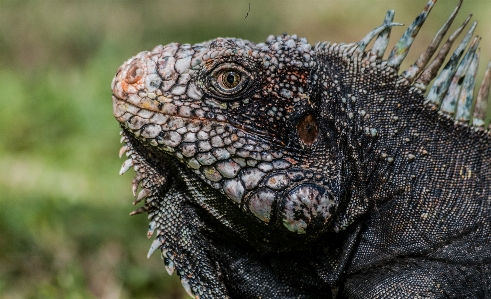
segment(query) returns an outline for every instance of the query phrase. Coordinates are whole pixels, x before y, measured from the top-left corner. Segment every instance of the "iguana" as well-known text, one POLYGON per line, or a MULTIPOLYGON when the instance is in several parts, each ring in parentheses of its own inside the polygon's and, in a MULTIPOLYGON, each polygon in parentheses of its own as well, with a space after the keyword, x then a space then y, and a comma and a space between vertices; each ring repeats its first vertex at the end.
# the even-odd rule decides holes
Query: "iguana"
POLYGON ((387 58, 383 58, 393 23, 394 11, 388 12, 382 25, 355 44, 331 44, 322 42, 313 46, 295 35, 269 36, 264 44, 235 38, 219 38, 196 45, 174 43, 137 54, 119 68, 112 82, 114 116, 120 122, 123 146, 119 154, 128 156, 121 169, 121 175, 133 167, 136 173, 133 183, 134 204, 144 202, 133 214, 148 213, 149 223, 148 237, 155 236, 148 255, 160 248, 168 274, 177 272, 186 291, 196 298, 491 298, 491 135, 484 125, 491 70, 489 64, 477 97, 473 96, 479 56, 479 37, 472 38, 475 22, 439 74, 450 47, 469 20, 457 29, 434 56, 440 43, 458 12, 461 1, 420 59, 407 70, 399 73, 399 67, 436 0, 431 0, 401 38, 387 58), (373 40, 373 47, 367 51, 367 45, 373 40))

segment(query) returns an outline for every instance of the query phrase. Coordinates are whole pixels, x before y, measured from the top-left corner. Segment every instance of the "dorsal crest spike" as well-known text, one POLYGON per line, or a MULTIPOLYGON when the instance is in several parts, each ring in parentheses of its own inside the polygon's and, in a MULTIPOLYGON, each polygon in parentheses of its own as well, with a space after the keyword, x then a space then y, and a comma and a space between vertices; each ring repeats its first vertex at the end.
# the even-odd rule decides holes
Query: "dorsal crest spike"
POLYGON ((487 104, 489 93, 491 82, 491 59, 487 66, 478 94, 475 105, 473 116, 473 125, 479 127, 483 127, 486 119, 487 104))
POLYGON ((437 49, 440 43, 450 27, 459 11, 462 4, 464 0, 460 0, 459 3, 450 16, 441 28, 437 33, 428 47, 421 55, 415 63, 407 70, 403 72, 402 76, 409 80, 411 83, 418 76, 427 64, 437 49))
MULTIPOLYGON (((382 59, 383 56, 388 45, 390 38, 391 27, 388 27, 380 33, 377 37, 371 50, 372 54, 376 56, 378 59, 382 59)), ((394 18, 395 12, 394 10, 388 10, 385 17, 384 22, 384 24, 388 24, 392 23, 394 18)))
POLYGON ((374 37, 383 32, 384 30, 389 29, 393 26, 403 26, 403 24, 399 23, 387 23, 383 22, 385 23, 376 28, 367 34, 362 40, 357 43, 357 47, 354 53, 356 53, 355 54, 364 52, 367 46, 371 41, 374 37))
POLYGON ((451 82, 451 79, 455 73, 457 68, 457 65, 460 59, 472 36, 477 25, 477 21, 475 21, 471 27, 468 32, 452 55, 440 74, 436 79, 433 85, 428 94, 427 99, 434 104, 439 105, 447 92, 451 82))
POLYGON ((437 0, 430 0, 420 14, 409 27, 392 50, 387 61, 388 61, 388 65, 398 69, 400 65, 405 58, 411 46, 421 27, 424 23, 429 13, 437 0))
POLYGON ((465 53, 464 57, 457 68, 450 84, 440 107, 440 110, 448 114, 453 115, 455 111, 456 107, 457 101, 459 97, 462 86, 462 80, 468 71, 475 54, 477 48, 481 39, 477 35, 472 42, 467 53, 465 53))
POLYGON ((438 72, 450 50, 453 44, 453 43, 463 30, 468 23, 472 16, 471 13, 466 19, 460 27, 454 31, 454 32, 448 39, 445 44, 444 44, 435 58, 428 67, 426 67, 416 81, 414 85, 422 91, 426 91, 428 84, 437 76, 438 72))
POLYGON ((448 114, 453 115, 455 111, 456 107, 457 100, 460 94, 461 89, 463 80, 462 79, 466 74, 469 68, 479 43, 480 37, 476 36, 473 40, 471 44, 469 49, 459 64, 455 73, 451 80, 450 84, 441 105, 440 110, 448 114))
POLYGON ((456 120, 467 123, 470 119, 471 111, 471 107, 473 100, 474 89, 476 76, 478 68, 480 53, 480 49, 478 48, 473 55, 462 85, 462 89, 459 97, 456 115, 456 120))

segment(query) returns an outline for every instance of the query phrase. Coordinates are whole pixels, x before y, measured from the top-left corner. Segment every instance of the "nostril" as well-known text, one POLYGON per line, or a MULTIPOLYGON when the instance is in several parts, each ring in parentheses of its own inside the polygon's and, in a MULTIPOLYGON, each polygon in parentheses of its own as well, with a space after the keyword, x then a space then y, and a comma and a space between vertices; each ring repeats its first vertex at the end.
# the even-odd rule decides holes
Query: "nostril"
POLYGON ((144 71, 139 60, 134 60, 129 67, 127 72, 126 73, 125 81, 129 84, 131 84, 135 83, 140 80, 143 76, 144 71))

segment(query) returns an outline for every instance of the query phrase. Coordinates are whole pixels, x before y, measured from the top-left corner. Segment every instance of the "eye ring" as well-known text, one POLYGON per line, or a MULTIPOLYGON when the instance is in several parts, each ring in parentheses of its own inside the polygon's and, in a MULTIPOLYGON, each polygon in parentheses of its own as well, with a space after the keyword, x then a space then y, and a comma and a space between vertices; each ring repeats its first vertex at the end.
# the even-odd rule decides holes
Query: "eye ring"
POLYGON ((239 95, 246 91, 250 86, 254 79, 250 72, 243 67, 237 64, 233 63, 226 63, 221 65, 220 65, 211 72, 209 76, 210 91, 211 91, 217 96, 221 98, 225 99, 239 95))

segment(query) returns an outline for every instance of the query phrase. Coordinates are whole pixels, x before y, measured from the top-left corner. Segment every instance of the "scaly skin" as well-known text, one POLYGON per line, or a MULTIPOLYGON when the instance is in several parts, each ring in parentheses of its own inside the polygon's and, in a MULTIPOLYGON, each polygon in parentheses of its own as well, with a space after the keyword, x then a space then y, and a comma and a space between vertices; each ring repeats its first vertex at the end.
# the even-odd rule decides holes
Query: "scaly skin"
POLYGON ((485 131, 456 123, 426 102, 422 92, 397 74, 397 67, 392 67, 370 52, 356 51, 358 44, 310 47, 305 39, 283 35, 269 37, 266 43, 256 44, 239 39, 221 38, 193 46, 173 44, 140 53, 120 66, 112 83, 114 115, 121 124, 125 151, 130 158, 123 166, 122 172, 133 166, 137 173, 133 188, 142 187, 138 199, 146 202, 137 212, 148 212, 151 223, 148 236, 157 235, 149 254, 160 247, 169 273, 177 271, 185 288, 197 298, 484 298, 491 296, 491 165, 490 135, 485 131))

